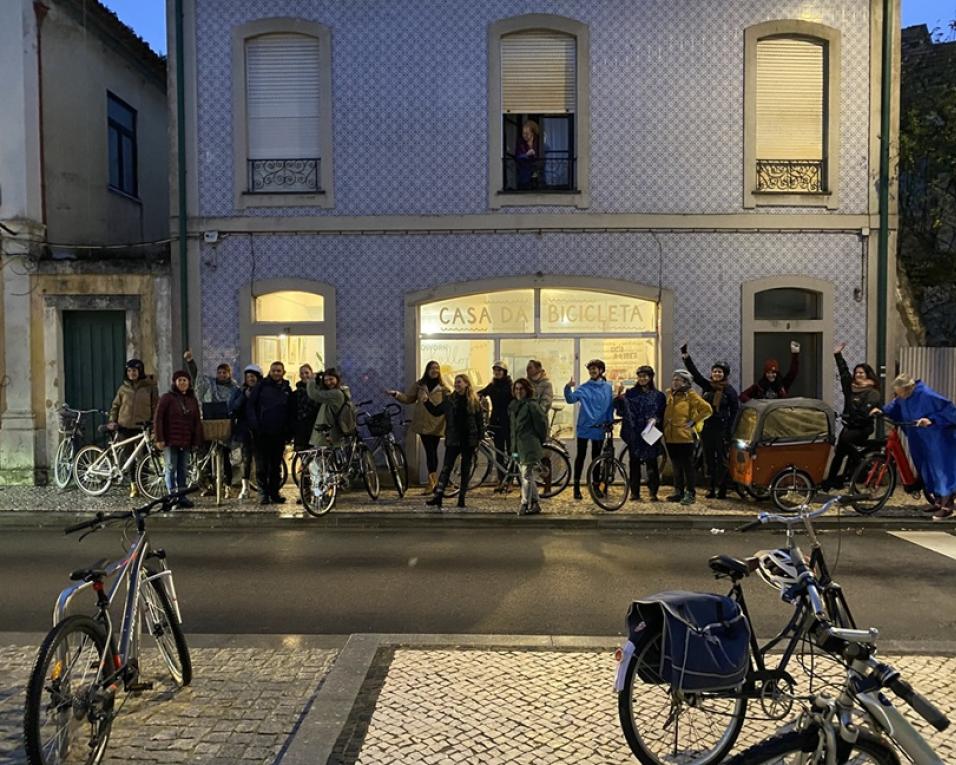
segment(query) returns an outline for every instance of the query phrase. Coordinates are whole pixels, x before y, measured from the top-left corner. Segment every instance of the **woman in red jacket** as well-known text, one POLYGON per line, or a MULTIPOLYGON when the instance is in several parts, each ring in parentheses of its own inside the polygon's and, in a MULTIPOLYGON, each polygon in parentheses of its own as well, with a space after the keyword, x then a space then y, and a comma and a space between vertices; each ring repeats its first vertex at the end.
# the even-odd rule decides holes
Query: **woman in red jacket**
MULTIPOLYGON (((199 404, 192 389, 190 375, 185 371, 180 370, 173 374, 171 389, 160 398, 154 417, 154 435, 157 447, 164 450, 166 487, 170 493, 187 488, 187 462, 190 449, 202 445, 203 435, 199 404)), ((193 503, 184 497, 179 503, 180 507, 192 507, 193 503)))

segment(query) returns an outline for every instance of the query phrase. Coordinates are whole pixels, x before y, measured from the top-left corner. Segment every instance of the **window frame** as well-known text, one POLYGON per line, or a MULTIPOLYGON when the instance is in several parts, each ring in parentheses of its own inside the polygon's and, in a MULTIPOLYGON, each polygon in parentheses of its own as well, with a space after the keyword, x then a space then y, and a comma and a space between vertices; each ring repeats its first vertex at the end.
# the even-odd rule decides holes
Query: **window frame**
POLYGON ((743 207, 747 209, 766 206, 824 207, 828 209, 838 209, 840 205, 840 150, 841 30, 817 23, 799 20, 774 20, 750 26, 744 30, 744 128, 743 207), (824 46, 825 117, 824 160, 826 192, 793 192, 789 193, 757 191, 756 118, 757 45, 760 40, 772 37, 788 37, 809 39, 824 46))
POLYGON ((590 50, 589 27, 582 22, 561 16, 546 14, 528 14, 494 22, 489 25, 487 45, 488 161, 488 207, 493 210, 505 207, 569 206, 582 209, 590 207, 590 50), (500 44, 502 37, 511 34, 543 29, 573 36, 576 42, 576 110, 574 114, 574 178, 577 190, 567 191, 504 191, 503 157, 504 157, 501 60, 500 44))
POLYGON ((136 109, 107 89, 107 126, 108 130, 107 159, 108 168, 107 175, 107 185, 110 190, 131 198, 138 200, 138 143, 137 139, 138 125, 138 113, 136 109), (127 189, 120 185, 113 185, 110 166, 110 154, 115 134, 118 144, 119 181, 122 183, 125 175, 124 170, 122 146, 124 138, 129 139, 132 145, 132 189, 127 189), (131 130, 113 119, 110 115, 110 102, 114 102, 119 106, 131 113, 133 126, 131 130))
POLYGON ((297 18, 279 18, 259 19, 233 28, 232 50, 233 114, 233 160, 234 204, 236 209, 280 207, 334 208, 333 178, 332 93, 332 76, 331 29, 319 23, 297 18), (315 38, 318 42, 321 73, 319 97, 320 104, 319 127, 321 138, 321 148, 319 160, 319 190, 315 192, 291 193, 249 193, 248 188, 248 145, 247 92, 245 50, 247 39, 275 33, 298 34, 315 38))

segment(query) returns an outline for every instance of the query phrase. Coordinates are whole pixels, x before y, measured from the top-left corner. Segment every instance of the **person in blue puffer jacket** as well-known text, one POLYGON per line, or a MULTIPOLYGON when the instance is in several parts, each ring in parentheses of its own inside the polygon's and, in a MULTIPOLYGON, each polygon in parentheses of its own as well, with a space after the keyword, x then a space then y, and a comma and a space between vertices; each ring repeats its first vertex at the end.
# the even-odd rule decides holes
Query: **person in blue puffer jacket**
POLYGON ((611 385, 606 381, 605 374, 606 366, 602 359, 593 359, 586 364, 590 379, 576 388, 573 377, 565 387, 564 394, 565 400, 570 403, 579 403, 576 432, 577 438, 574 472, 574 499, 581 499, 580 482, 589 441, 591 445, 592 460, 600 454, 604 435, 604 424, 613 420, 613 393, 611 385))

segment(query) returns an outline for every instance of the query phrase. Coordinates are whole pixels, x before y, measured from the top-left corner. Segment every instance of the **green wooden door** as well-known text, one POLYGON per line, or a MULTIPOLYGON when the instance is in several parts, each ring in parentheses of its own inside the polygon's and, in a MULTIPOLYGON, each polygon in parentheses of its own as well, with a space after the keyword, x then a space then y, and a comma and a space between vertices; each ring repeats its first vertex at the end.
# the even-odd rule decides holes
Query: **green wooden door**
MULTIPOLYGON (((125 311, 63 311, 64 395, 66 404, 77 409, 109 410, 117 389, 123 378, 126 348, 125 311)), ((97 427, 106 422, 106 416, 93 415, 84 420, 85 441, 103 440, 97 433, 97 427)))

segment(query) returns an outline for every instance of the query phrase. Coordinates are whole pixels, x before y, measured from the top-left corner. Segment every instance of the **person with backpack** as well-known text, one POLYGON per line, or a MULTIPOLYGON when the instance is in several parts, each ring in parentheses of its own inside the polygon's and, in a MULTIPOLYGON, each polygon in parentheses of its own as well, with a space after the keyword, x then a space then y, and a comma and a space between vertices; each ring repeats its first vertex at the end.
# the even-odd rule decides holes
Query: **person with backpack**
POLYGON ((249 364, 243 370, 243 385, 234 391, 229 401, 228 410, 234 424, 233 437, 241 444, 242 464, 242 484, 238 499, 244 499, 249 495, 251 486, 251 472, 254 456, 252 428, 248 414, 250 410, 247 404, 252 392, 261 381, 263 377, 261 368, 255 364, 249 364))
MULTIPOLYGON (((154 417, 154 434, 157 448, 164 450, 166 488, 171 493, 187 489, 188 458, 190 450, 203 444, 203 434, 199 403, 192 388, 190 375, 184 369, 173 374, 171 389, 160 398, 154 417)), ((182 508, 192 507, 193 503, 184 497, 177 503, 182 508)))
POLYGON ((564 398, 569 403, 579 403, 576 431, 577 439, 573 478, 573 498, 577 500, 582 499, 580 483, 589 442, 591 446, 592 460, 599 456, 603 444, 604 432, 604 424, 613 420, 613 393, 611 385, 605 379, 606 364, 600 359, 595 359, 588 362, 586 366, 590 379, 575 388, 575 381, 572 377, 564 389, 564 398))
POLYGON ((291 416, 294 411, 291 406, 292 392, 290 384, 284 379, 285 371, 283 362, 277 361, 270 366, 269 374, 252 390, 247 403, 247 416, 253 436, 258 487, 260 494, 260 504, 265 505, 272 503, 280 504, 285 502, 285 498, 280 495, 281 467, 286 443, 292 432, 291 416))
POLYGON ((544 411, 533 397, 535 388, 531 382, 524 378, 519 378, 513 385, 513 398, 508 407, 510 422, 510 430, 515 458, 520 466, 521 502, 518 515, 539 514, 541 510, 537 486, 535 481, 534 468, 544 455, 542 445, 547 437, 547 419, 544 411))
MULTIPOLYGON (((477 392, 480 399, 488 399, 491 403, 491 411, 489 421, 489 428, 492 433, 493 441, 496 449, 506 454, 511 454, 511 432, 509 412, 509 407, 514 398, 512 390, 513 386, 512 380, 508 372, 507 362, 497 360, 492 367, 493 379, 488 385, 477 392)), ((499 464, 497 468, 498 484, 495 489, 496 494, 508 490, 504 483, 505 469, 499 464)))
POLYGON ((461 482, 458 495, 458 507, 464 508, 468 481, 470 476, 473 457, 484 432, 484 419, 479 400, 469 377, 464 374, 459 374, 455 377, 452 395, 443 397, 441 404, 437 406, 427 399, 423 402, 430 414, 444 419, 445 439, 445 452, 443 465, 434 496, 425 502, 427 506, 442 508, 444 493, 450 480, 451 472, 457 459, 461 458, 461 482))
POLYGON ((307 382, 307 395, 318 407, 310 443, 315 447, 340 446, 344 437, 356 433, 355 412, 348 392, 341 383, 341 375, 333 366, 322 372, 321 384, 316 378, 307 382))

